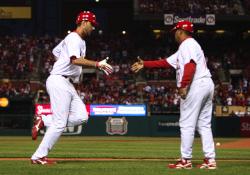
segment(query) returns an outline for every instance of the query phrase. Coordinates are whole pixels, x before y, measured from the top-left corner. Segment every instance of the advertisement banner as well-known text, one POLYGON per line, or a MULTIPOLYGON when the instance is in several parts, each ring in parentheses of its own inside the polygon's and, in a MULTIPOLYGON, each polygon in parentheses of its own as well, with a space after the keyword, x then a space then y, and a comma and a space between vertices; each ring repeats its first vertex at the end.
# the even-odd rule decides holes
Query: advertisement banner
POLYGON ((44 115, 47 115, 52 114, 50 104, 35 104, 35 114, 38 115, 42 115, 40 114, 44 115))
POLYGON ((31 17, 31 7, 10 7, 0 6, 0 19, 31 19, 32 15, 31 17))
MULTIPOLYGON (((42 116, 43 120, 46 120, 47 117, 52 117, 52 113, 50 104, 35 104, 35 115, 39 115, 42 116)), ((63 134, 64 135, 80 135, 82 132, 82 125, 78 125, 80 126, 70 126, 69 128, 69 126, 64 129, 63 134)), ((89 109, 90 109, 89 105, 86 105, 86 109, 89 114, 89 109)), ((45 133, 45 130, 40 130, 40 133, 43 134, 45 133)))
POLYGON ((150 127, 152 129, 151 132, 152 136, 179 136, 180 134, 179 119, 179 115, 177 114, 173 115, 153 115, 149 118, 151 118, 150 127))
POLYGON ((90 105, 90 116, 132 116, 145 117, 147 113, 146 112, 146 105, 140 104, 142 105, 90 105))
POLYGON ((178 130, 179 128, 179 122, 177 121, 159 120, 161 121, 158 121, 158 131, 161 132, 166 132, 170 130, 178 130))
POLYGON ((250 107, 246 106, 224 106, 216 105, 215 111, 215 115, 218 117, 230 117, 234 116, 243 117, 250 114, 250 107))
MULTIPOLYGON (((35 114, 39 115, 42 114, 46 115, 51 114, 52 114, 51 108, 50 104, 35 104, 35 114)), ((89 115, 90 109, 90 105, 86 105, 86 109, 89 115)))
POLYGON ((244 137, 250 137, 250 117, 241 117, 240 120, 240 135, 244 137))
POLYGON ((191 16, 180 16, 172 14, 164 14, 164 24, 167 25, 172 25, 177 23, 178 21, 183 20, 187 20, 193 23, 194 24, 200 24, 211 25, 215 25, 216 20, 215 15, 216 14, 207 14, 203 16, 197 16, 199 17, 191 16))

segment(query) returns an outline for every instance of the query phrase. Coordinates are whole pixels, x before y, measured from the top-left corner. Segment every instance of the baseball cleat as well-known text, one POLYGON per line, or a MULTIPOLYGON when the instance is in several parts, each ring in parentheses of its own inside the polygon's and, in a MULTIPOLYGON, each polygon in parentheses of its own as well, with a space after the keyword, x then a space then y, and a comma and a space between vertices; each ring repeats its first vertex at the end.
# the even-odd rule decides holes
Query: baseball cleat
POLYGON ((34 160, 31 159, 31 164, 35 164, 48 165, 56 164, 56 161, 50 160, 46 157, 42 157, 44 158, 41 158, 34 160))
POLYGON ((216 161, 213 159, 206 158, 202 161, 204 162, 200 165, 198 165, 198 168, 203 169, 217 169, 216 161))
POLYGON ((32 140, 36 140, 38 135, 39 130, 44 126, 44 123, 41 116, 39 115, 37 115, 34 122, 32 129, 32 140))
POLYGON ((178 159, 178 161, 174 164, 170 164, 169 163, 168 168, 173 169, 192 169, 192 164, 191 160, 187 159, 178 159))

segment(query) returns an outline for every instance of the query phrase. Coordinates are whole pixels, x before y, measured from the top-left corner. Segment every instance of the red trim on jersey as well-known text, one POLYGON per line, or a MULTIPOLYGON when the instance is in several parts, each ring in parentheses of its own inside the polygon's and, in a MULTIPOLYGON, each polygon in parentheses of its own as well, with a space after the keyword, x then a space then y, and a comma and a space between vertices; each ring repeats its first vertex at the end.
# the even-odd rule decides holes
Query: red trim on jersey
POLYGON ((191 84, 191 82, 193 78, 196 68, 196 64, 192 59, 190 62, 184 65, 184 71, 181 83, 181 88, 184 88, 191 84))
POLYGON ((149 68, 170 68, 171 66, 167 61, 166 59, 160 59, 162 60, 150 61, 143 61, 144 67, 149 68))
POLYGON ((72 62, 72 61, 77 59, 77 57, 75 56, 71 56, 70 59, 71 64, 72 62))

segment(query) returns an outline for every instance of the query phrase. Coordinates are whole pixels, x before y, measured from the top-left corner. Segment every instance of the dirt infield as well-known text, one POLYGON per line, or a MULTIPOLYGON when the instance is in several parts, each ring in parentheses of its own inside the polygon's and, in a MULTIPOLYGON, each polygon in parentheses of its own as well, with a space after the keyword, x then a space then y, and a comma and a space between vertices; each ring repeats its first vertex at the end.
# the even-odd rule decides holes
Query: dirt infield
POLYGON ((246 139, 241 139, 231 142, 229 142, 221 144, 222 145, 217 148, 221 148, 236 149, 234 148, 239 149, 249 149, 250 147, 250 138, 246 139))
MULTIPOLYGON (((80 161, 78 162, 85 161, 89 162, 92 161, 100 161, 98 162, 105 161, 153 161, 157 162, 168 161, 172 161, 175 159, 167 158, 50 158, 51 160, 58 161, 73 162, 80 161)), ((228 162, 250 162, 250 159, 216 159, 217 161, 228 162)), ((30 158, 0 158, 0 161, 30 161, 30 158)), ((194 159, 191 161, 200 161, 200 159, 194 159)))

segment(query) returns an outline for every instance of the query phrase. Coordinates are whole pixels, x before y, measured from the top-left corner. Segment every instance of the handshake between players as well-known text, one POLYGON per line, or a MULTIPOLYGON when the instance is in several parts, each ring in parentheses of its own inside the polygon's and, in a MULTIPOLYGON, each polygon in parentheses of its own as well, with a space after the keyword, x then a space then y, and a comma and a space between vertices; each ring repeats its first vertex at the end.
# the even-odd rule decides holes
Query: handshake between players
MULTIPOLYGON (((109 57, 107 57, 101 61, 97 62, 96 63, 96 67, 101 70, 107 75, 109 75, 113 73, 113 67, 109 64, 107 62, 109 59, 109 57)), ((140 71, 144 66, 143 65, 143 60, 138 57, 137 56, 138 61, 134 63, 131 67, 131 70, 136 73, 140 71)))

